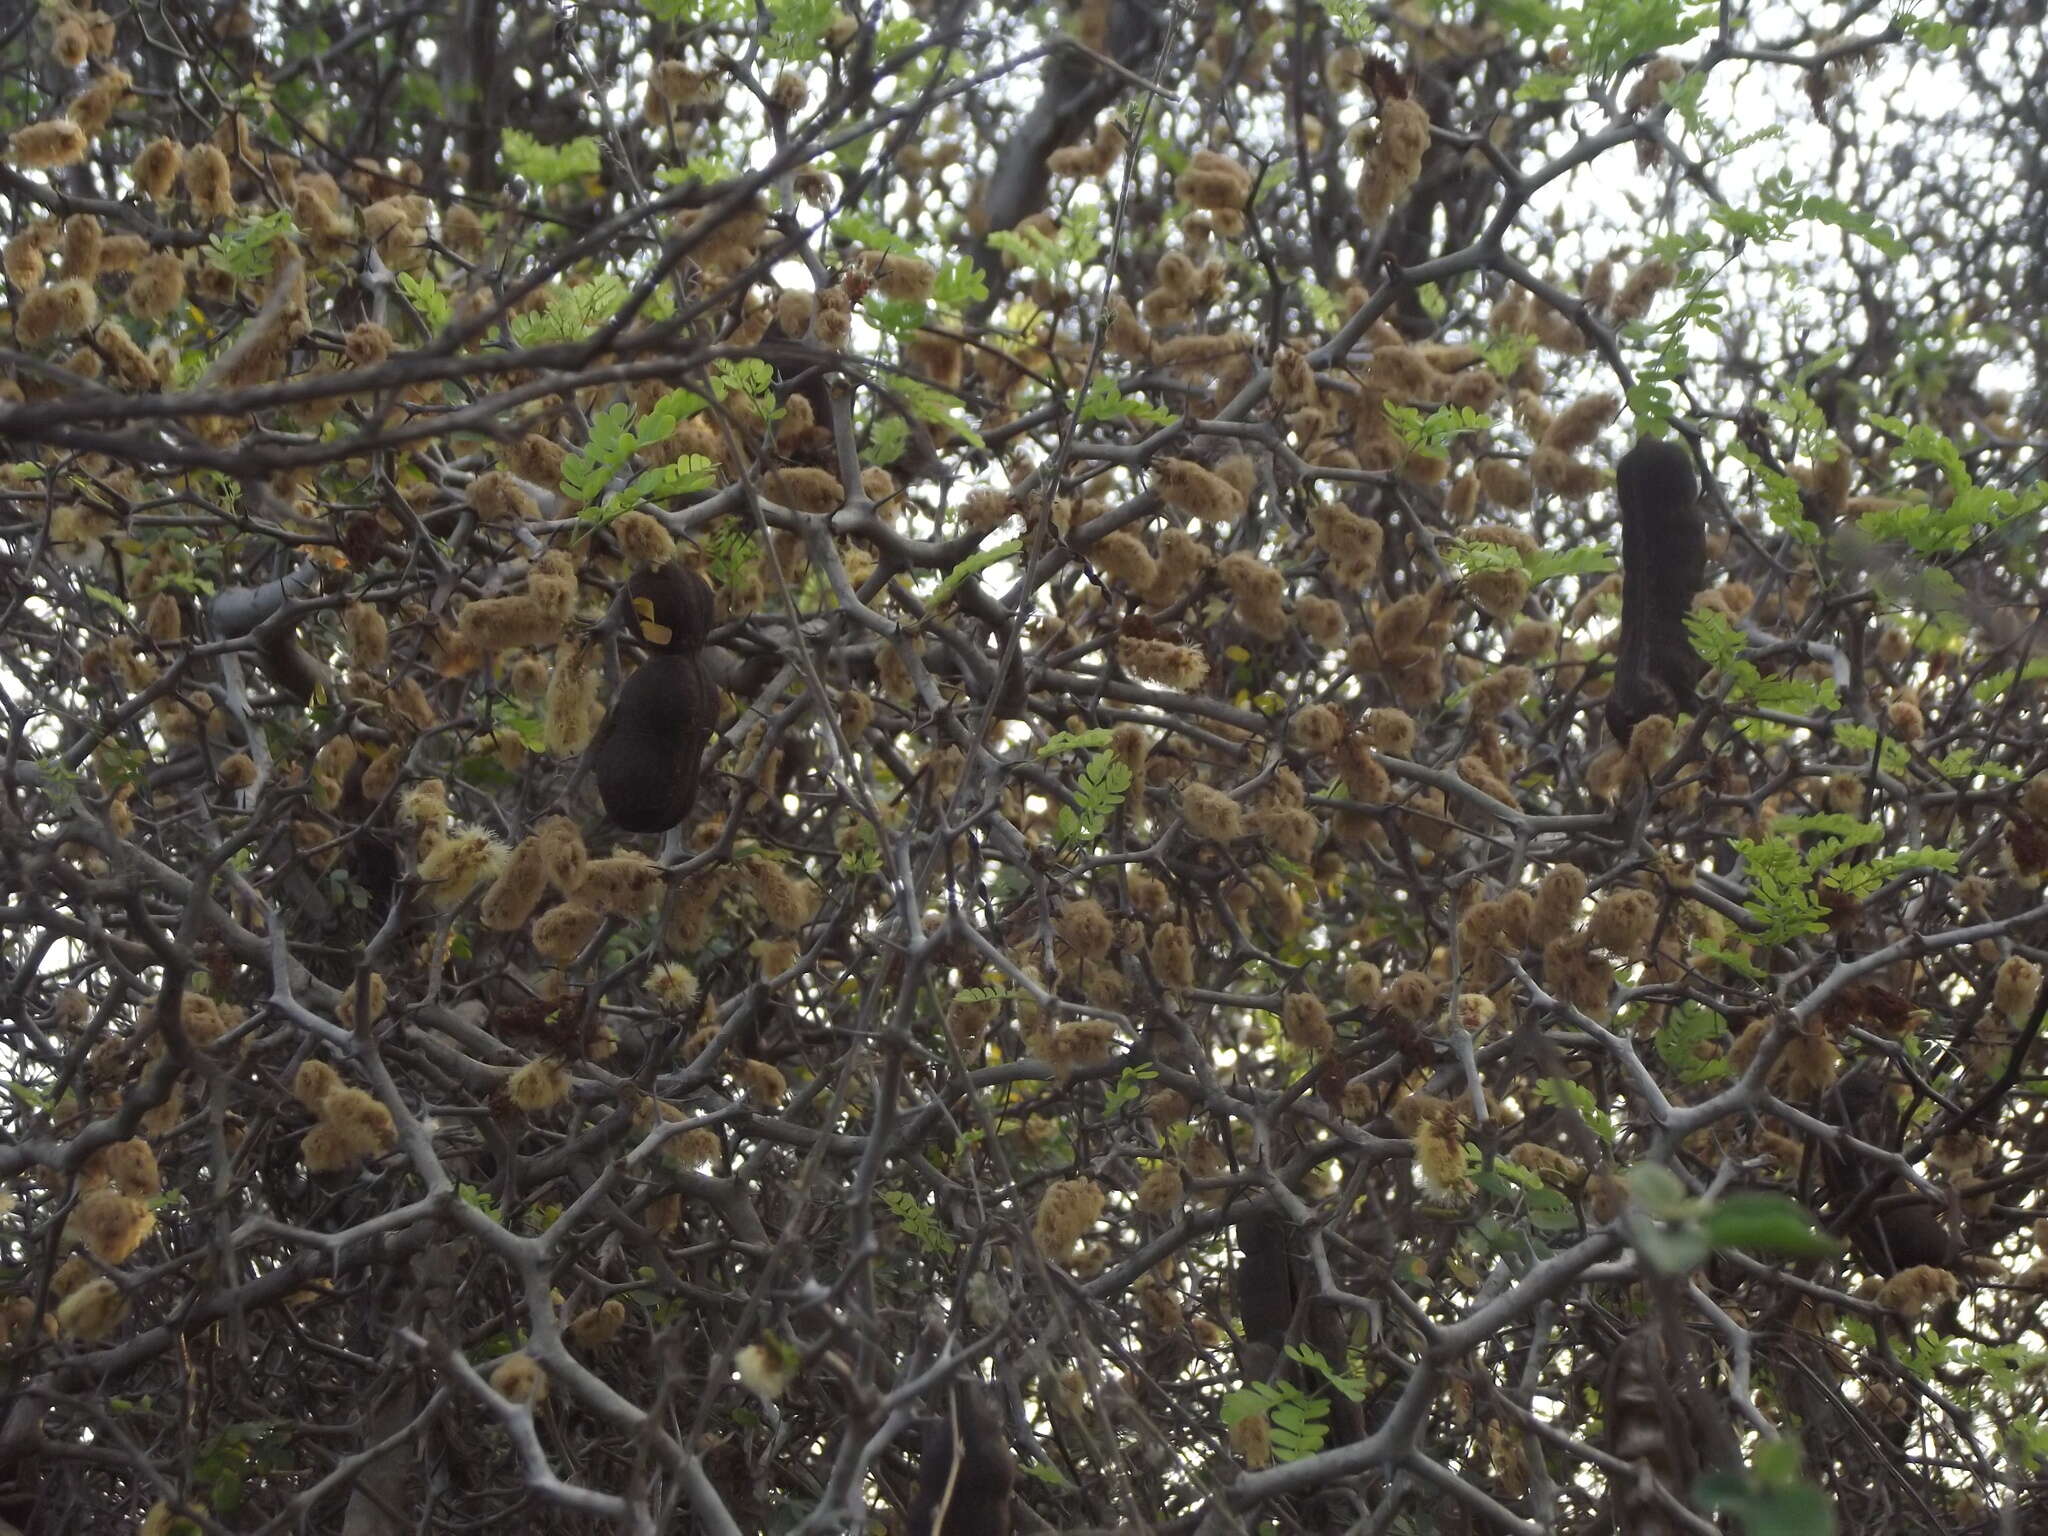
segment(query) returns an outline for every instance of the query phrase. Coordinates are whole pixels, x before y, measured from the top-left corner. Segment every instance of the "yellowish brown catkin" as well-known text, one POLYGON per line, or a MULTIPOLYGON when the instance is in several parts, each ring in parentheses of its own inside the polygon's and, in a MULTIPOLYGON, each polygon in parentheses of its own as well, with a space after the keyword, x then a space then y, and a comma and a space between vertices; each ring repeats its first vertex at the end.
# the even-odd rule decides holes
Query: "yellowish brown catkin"
POLYGON ((770 500, 794 510, 817 515, 831 514, 845 504, 845 490, 838 478, 827 470, 811 467, 789 467, 769 471, 760 477, 763 492, 770 500))
POLYGON ((1181 693, 1191 692, 1202 683, 1208 672, 1208 661, 1198 649, 1163 639, 1120 636, 1117 642, 1117 659, 1120 665, 1135 676, 1165 685, 1181 693))
POLYGON ((1595 393, 1576 399, 1553 419, 1543 437, 1542 446, 1568 454, 1577 452, 1593 443, 1600 432, 1619 412, 1620 398, 1612 393, 1595 393))
POLYGON ((1222 791, 1193 780, 1181 792, 1180 807, 1189 831, 1197 837, 1216 842, 1230 842, 1244 835, 1243 814, 1238 804, 1222 791))
POLYGON ((650 915, 658 903, 664 875, 660 866, 643 854, 630 851, 605 858, 587 860, 577 898, 603 913, 631 920, 650 915))
POLYGON ((1076 1177, 1058 1181, 1049 1186, 1041 1198, 1033 1223, 1034 1239, 1042 1252, 1054 1259, 1064 1258, 1100 1217, 1106 1203, 1104 1192, 1094 1180, 1086 1177, 1076 1177))
POLYGON ((517 1352, 503 1357, 492 1370, 489 1377, 490 1384, 495 1391, 516 1405, 534 1406, 543 1401, 547 1395, 549 1382, 544 1366, 525 1352, 517 1352))
POLYGON ((1312 993, 1294 992, 1283 997, 1283 1032, 1289 1041, 1301 1049, 1320 1054, 1328 1051, 1335 1045, 1335 1031, 1329 1020, 1326 1005, 1312 993))
POLYGON ((544 744, 550 754, 559 757, 573 756, 587 748, 595 729, 594 713, 598 684, 594 648, 581 644, 569 644, 558 648, 556 667, 549 679, 545 701, 544 744))
POLYGON ((1377 135, 1369 153, 1360 186, 1359 211, 1368 224, 1378 224, 1414 184, 1430 143, 1430 123, 1426 109, 1409 97, 1382 101, 1377 135))
POLYGON ((1657 920, 1657 901, 1650 891, 1638 888, 1625 888, 1608 892, 1595 905, 1587 931, 1595 945, 1623 958, 1639 958, 1647 947, 1657 920))
POLYGON ((160 137, 150 142, 137 155, 130 168, 131 183, 136 193, 156 204, 162 204, 170 199, 183 166, 183 150, 176 140, 160 137))
POLYGON ((127 1310, 127 1303, 115 1282, 103 1276, 88 1281, 64 1297, 57 1307, 55 1315, 59 1331, 66 1336, 89 1342, 95 1342, 105 1338, 116 1328, 127 1310))
POLYGON ((227 217, 236 210, 232 191, 232 170, 226 157, 219 148, 209 142, 187 148, 182 167, 187 196, 199 214, 205 218, 227 217))
POLYGON ((1674 281, 1678 274, 1676 266, 1663 258, 1653 258, 1635 269, 1614 299, 1610 312, 1617 321, 1623 322, 1643 318, 1657 296, 1674 281))
POLYGON ((532 938, 536 951, 555 964, 566 965, 578 956, 596 933, 603 921, 602 913, 579 901, 568 901, 549 909, 534 924, 532 938))
POLYGON ((69 1233, 103 1263, 116 1266, 129 1258, 154 1229, 157 1220, 144 1200, 105 1187, 87 1193, 72 1211, 68 1228, 69 1233))
POLYGON ((529 1114, 543 1112, 563 1102, 573 1090, 573 1080, 564 1064, 555 1057, 539 1057, 529 1061, 510 1074, 505 1083, 506 1096, 514 1106, 529 1114))
POLYGON ((1289 735, 1297 747, 1313 756, 1330 752, 1343 737, 1345 729, 1343 718, 1334 707, 1323 704, 1311 704, 1298 711, 1289 722, 1289 735))
POLYGON ((500 846, 482 830, 470 828, 448 833, 419 859, 418 873, 428 905, 445 913, 459 907, 495 870, 502 853, 500 846))
POLYGON ((611 531, 628 557, 641 565, 653 568, 665 567, 674 561, 677 549, 674 538, 660 521, 647 513, 636 510, 626 513, 611 524, 611 531))
POLYGON ((548 882, 548 853, 540 838, 529 836, 517 845, 480 905, 479 916, 485 928, 501 932, 516 931, 524 926, 544 893, 548 882))
POLYGON ((1188 991, 1195 985, 1195 974, 1193 938, 1188 929, 1175 922, 1160 925, 1153 937, 1149 953, 1153 969, 1161 984, 1173 990, 1188 991))
POLYGON ((1993 997, 1994 1004, 2010 1021, 2019 1022, 2031 1015, 2042 981, 2042 972, 2039 966, 2022 956, 2012 955, 2003 962, 1997 974, 1993 997))
POLYGON ((124 301, 128 310, 138 318, 151 321, 161 321, 173 313, 183 301, 185 290, 185 271, 175 252, 155 252, 142 260, 131 277, 124 301))
POLYGON ((515 477, 503 470, 490 470, 476 477, 468 488, 465 498, 480 520, 488 523, 523 522, 535 519, 539 514, 538 503, 515 477))
POLYGON ((68 118, 59 118, 30 124, 11 133, 8 144, 8 160, 21 170, 57 169, 75 164, 84 159, 90 145, 89 137, 80 125, 68 118))
POLYGON ((1190 460, 1166 457, 1155 460, 1151 465, 1154 483, 1163 501, 1177 510, 1201 520, 1225 522, 1237 519, 1245 511, 1245 498, 1228 480, 1190 460))
POLYGON ((75 336, 90 328, 98 317, 97 298, 90 284, 82 279, 70 278, 34 290, 21 300, 15 315, 15 336, 24 347, 39 348, 54 340, 75 336))

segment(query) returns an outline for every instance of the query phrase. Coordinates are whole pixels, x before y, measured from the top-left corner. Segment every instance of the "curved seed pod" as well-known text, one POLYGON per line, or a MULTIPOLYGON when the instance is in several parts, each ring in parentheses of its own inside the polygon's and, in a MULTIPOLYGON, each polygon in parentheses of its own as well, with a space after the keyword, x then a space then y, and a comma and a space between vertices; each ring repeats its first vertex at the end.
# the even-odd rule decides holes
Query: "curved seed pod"
POLYGON ((698 574, 677 563, 635 572, 626 586, 634 635, 653 650, 663 653, 685 655, 702 647, 711 627, 714 603, 712 591, 698 574))
POLYGON ((1624 1337, 1612 1358, 1602 1394, 1605 1449, 1632 1467, 1632 1474, 1617 1474, 1609 1481, 1613 1529, 1639 1536, 1676 1536, 1683 1528, 1656 1492, 1656 1485, 1683 1503, 1699 1470, 1687 1416, 1673 1389, 1673 1371, 1684 1366, 1670 1359, 1660 1324, 1653 1318, 1624 1337))
POLYGON ((593 771, 606 812, 620 827, 633 832, 662 833, 679 824, 695 802, 702 756, 720 710, 717 691, 696 655, 661 654, 651 658, 625 681, 589 749, 593 771))
POLYGON ((1693 649, 1684 624, 1705 573, 1705 530, 1697 505, 1698 486, 1689 454, 1676 442, 1639 441, 1618 464, 1617 491, 1622 517, 1623 603, 1618 662, 1605 716, 1615 740, 1626 743, 1636 724, 1654 713, 1672 716, 1697 707, 1696 686, 1707 667, 1693 649))
POLYGON ((976 1381, 956 1381, 947 1394, 946 1413, 926 1423, 921 1449, 918 1490, 908 1518, 908 1536, 1009 1536, 1011 1529, 1011 1497, 1016 1475, 1015 1459, 988 1393, 976 1381))
MULTIPOLYGON (((1953 1268, 1960 1247, 1933 1202, 1907 1185, 1903 1179, 1874 1165, 1852 1149, 1826 1143, 1821 1150, 1821 1173, 1839 1219, 1847 1219, 1841 1233, 1853 1246, 1859 1259, 1873 1272, 1887 1277, 1913 1267, 1953 1268)), ((1825 1117, 1871 1145, 1894 1148, 1899 1138, 1898 1109, 1881 1075, 1867 1066, 1844 1076, 1833 1085, 1821 1106, 1825 1117)))

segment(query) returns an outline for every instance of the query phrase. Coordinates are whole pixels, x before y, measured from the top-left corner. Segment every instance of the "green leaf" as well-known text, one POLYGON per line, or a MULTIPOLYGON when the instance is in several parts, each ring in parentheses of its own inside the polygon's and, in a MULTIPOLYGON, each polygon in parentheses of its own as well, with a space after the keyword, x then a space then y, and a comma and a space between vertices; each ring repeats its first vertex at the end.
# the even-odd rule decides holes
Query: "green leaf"
POLYGON ((1645 1162, 1630 1167, 1623 1176, 1634 1200, 1647 1214, 1660 1220, 1683 1220, 1696 1213, 1696 1204, 1683 1183, 1670 1169, 1659 1163, 1645 1162))
POLYGON ((252 282, 268 276, 274 269, 273 246, 292 229, 292 216, 287 209, 242 220, 210 237, 203 257, 209 264, 243 282, 252 282))
POLYGON ((953 1000, 957 1002, 969 1003, 994 1002, 1007 1000, 1017 995, 1014 988, 996 985, 963 988, 955 992, 953 1000))
POLYGON ((1764 1192, 1739 1192, 1722 1197, 1705 1218, 1705 1233, 1714 1247, 1741 1248, 1760 1255, 1798 1259, 1830 1257, 1839 1252, 1841 1244, 1815 1230, 1811 1217, 1798 1203, 1782 1195, 1764 1192))
POLYGON ((1541 1080, 1536 1088, 1539 1101, 1554 1107, 1572 1107, 1590 1128, 1606 1142, 1614 1142, 1617 1132, 1611 1116, 1597 1107, 1592 1092, 1582 1085, 1563 1078, 1552 1077, 1541 1080))
POLYGON ((1462 539, 1444 547, 1445 556, 1464 573, 1488 570, 1524 570, 1536 584, 1563 575, 1603 574, 1617 568, 1612 551, 1603 544, 1584 544, 1560 551, 1541 550, 1527 555, 1511 546, 1484 539, 1462 539))
POLYGON ((908 254, 913 249, 908 242, 874 219, 856 210, 849 210, 834 217, 830 226, 833 234, 861 247, 891 254, 908 254))
POLYGON ((1728 702, 1774 713, 1801 716, 1835 713, 1840 707, 1839 696, 1831 680, 1812 681, 1788 676, 1767 676, 1743 655, 1745 639, 1727 616, 1714 608, 1692 610, 1686 617, 1686 630, 1696 652, 1728 681, 1728 702))
POLYGON ((1060 819, 1060 841, 1066 846, 1094 841, 1124 801, 1133 780, 1128 765, 1113 752, 1101 751, 1088 763, 1076 788, 1075 807, 1063 807, 1060 819))
POLYGON ((507 170, 541 188, 550 189, 579 178, 597 175, 603 165, 599 139, 590 135, 580 136, 559 145, 543 145, 535 138, 517 129, 507 128, 501 138, 501 154, 507 170))
POLYGON ((1142 1095, 1145 1084, 1157 1078, 1157 1069, 1149 1064, 1125 1067, 1117 1083, 1107 1091, 1105 1099, 1106 1112, 1113 1115, 1142 1095))
POLYGON ((1752 1466, 1747 1472, 1716 1472, 1700 1478, 1696 1496, 1707 1509, 1732 1514, 1742 1521, 1748 1536, 1833 1536, 1836 1528, 1832 1504, 1823 1491, 1804 1478, 1799 1466, 1798 1442, 1788 1439, 1759 1443, 1752 1466))
POLYGON ((429 335, 436 334, 447 326, 452 314, 451 302, 431 274, 398 273, 396 278, 398 286, 420 317, 429 335))
POLYGON ((896 462, 907 449, 909 442, 909 426, 899 415, 879 416, 870 430, 866 458, 872 463, 885 466, 896 462))
POLYGON ((1103 727, 1077 733, 1069 732, 1056 733, 1037 749, 1037 756, 1045 758, 1076 750, 1095 750, 1108 746, 1113 736, 1111 728, 1103 727))
POLYGON ((919 419, 930 424, 943 425, 976 449, 985 449, 985 442, 976 428, 966 421, 953 397, 935 387, 899 374, 893 381, 893 387, 919 419))
POLYGON ((1516 88, 1513 98, 1519 103, 1542 103, 1562 100, 1577 82, 1577 76, 1553 72, 1539 72, 1527 76, 1516 88))
POLYGON ((1385 400, 1384 410, 1397 433, 1411 449, 1436 457, 1443 457, 1454 439, 1466 433, 1484 433, 1492 427, 1491 418, 1469 407, 1441 406, 1426 417, 1416 408, 1385 400))
POLYGON ((836 0, 769 0, 770 31, 763 47, 770 57, 787 62, 815 60, 824 50, 825 36, 837 13, 836 0))
POLYGON ((943 308, 959 310, 988 297, 985 275, 979 267, 963 257, 947 261, 940 266, 934 288, 934 301, 943 308))
POLYGON ((604 271, 578 287, 552 289, 544 309, 512 317, 510 329, 514 342, 523 348, 585 339, 614 317, 630 292, 622 278, 604 271))
POLYGON ((1178 419, 1177 413, 1169 409, 1123 393, 1115 381, 1106 375, 1097 373, 1092 379, 1079 408, 1079 416, 1084 422, 1107 421, 1133 418, 1155 425, 1168 425, 1178 419))
POLYGON ((949 600, 955 591, 969 579, 988 567, 1014 556, 1023 549, 1022 537, 1007 540, 989 548, 976 552, 950 571, 935 590, 930 601, 930 606, 936 607, 949 600))
POLYGON ((642 7, 652 19, 683 27, 710 24, 731 24, 751 19, 754 13, 752 0, 641 0, 642 7))
POLYGON ((950 1256, 957 1247, 957 1242, 931 1211, 919 1203, 915 1196, 903 1191, 884 1190, 880 1192, 880 1199, 896 1216, 903 1231, 928 1252, 940 1256, 950 1256))

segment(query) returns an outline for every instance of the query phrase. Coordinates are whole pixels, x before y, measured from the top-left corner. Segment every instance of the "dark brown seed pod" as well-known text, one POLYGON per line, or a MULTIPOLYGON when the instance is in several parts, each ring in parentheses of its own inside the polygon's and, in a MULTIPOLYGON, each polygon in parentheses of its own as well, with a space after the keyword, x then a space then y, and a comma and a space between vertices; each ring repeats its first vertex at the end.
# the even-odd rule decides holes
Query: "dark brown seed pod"
POLYGON ((705 642, 711 626, 714 600, 710 587, 697 573, 679 564, 672 563, 662 567, 637 571, 626 584, 633 634, 651 649, 667 654, 686 654, 698 650, 705 642))
POLYGON ((908 1536, 1008 1536, 1012 1520, 1011 1501, 1017 1466, 994 1405, 978 1382, 956 1381, 945 1395, 944 1413, 926 1424, 921 1447, 918 1491, 908 1519, 908 1536))
POLYGON ((1694 650, 1684 624, 1705 573, 1705 529, 1697 505, 1698 486, 1690 456, 1675 442, 1639 441, 1617 465, 1617 492, 1622 520, 1623 600, 1619 655, 1605 717, 1615 740, 1626 744, 1636 724, 1654 713, 1669 716, 1697 708, 1696 685, 1707 668, 1694 650))
POLYGON ((652 657, 625 681, 589 749, 592 768, 607 814, 625 831, 661 834, 681 823, 696 798, 701 759, 719 714, 718 692, 695 654, 662 654, 652 657))

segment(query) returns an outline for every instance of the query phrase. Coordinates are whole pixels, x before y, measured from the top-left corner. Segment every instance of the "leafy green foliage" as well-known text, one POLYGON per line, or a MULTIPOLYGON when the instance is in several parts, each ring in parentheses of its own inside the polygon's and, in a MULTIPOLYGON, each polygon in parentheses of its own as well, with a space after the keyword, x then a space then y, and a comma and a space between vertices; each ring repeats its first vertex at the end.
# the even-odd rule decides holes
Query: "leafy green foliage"
POLYGON ((770 30, 763 47, 770 57, 784 61, 809 60, 823 51, 825 35, 837 12, 836 0, 768 0, 770 30))
POLYGON ((608 488, 637 451, 665 441, 685 419, 701 407, 701 399, 686 389, 670 391, 637 419, 630 405, 621 401, 593 414, 587 444, 563 463, 561 486, 565 495, 583 504, 582 518, 587 522, 603 524, 644 502, 707 489, 714 482, 714 466, 701 456, 689 455, 642 472, 629 485, 613 493, 608 488))
POLYGON ((231 275, 240 282, 255 282, 268 276, 275 268, 274 244, 291 233, 293 222, 290 211, 281 210, 268 214, 243 219, 209 237, 202 257, 208 264, 231 275))
POLYGON ((1103 248, 1100 232, 1102 210, 1098 204, 1075 204, 1069 208, 1054 237, 1034 228, 991 232, 987 239, 993 248, 1016 259, 1020 267, 1038 272, 1058 286, 1074 286, 1072 279, 1097 258, 1103 248))
POLYGON ((1765 674, 1744 655, 1744 637, 1724 613, 1712 608, 1696 609, 1686 617, 1686 629, 1696 652, 1722 675, 1728 686, 1728 703, 1771 713, 1797 715, 1831 714, 1840 707, 1839 696, 1831 680, 1814 680, 1765 674))
POLYGON ((1500 1199, 1520 1201, 1529 1224, 1542 1231, 1561 1231, 1577 1229, 1579 1218, 1568 1198, 1543 1180, 1539 1173, 1507 1159, 1496 1159, 1489 1162, 1477 1147, 1469 1143, 1466 1147, 1466 1175, 1475 1185, 1500 1199))
POLYGON ((1560 576, 1602 574, 1614 570, 1617 563, 1610 549, 1601 544, 1584 544, 1561 550, 1540 549, 1531 554, 1492 540, 1459 540, 1444 547, 1444 554, 1461 571, 1468 574, 1488 570, 1524 570, 1536 584, 1560 576))
POLYGON ((1743 857, 1751 894, 1741 904, 1759 926, 1747 936, 1758 945, 1782 944, 1803 936, 1826 932, 1826 910, 1812 889, 1815 869, 1789 840, 1776 836, 1759 841, 1736 839, 1732 845, 1743 857))
POLYGON ((250 1481, 290 1469, 289 1449, 292 1426, 283 1421, 233 1423, 228 1425, 200 1445, 192 1465, 193 1480, 211 1514, 231 1517, 245 1506, 250 1481))
POLYGON ((1248 1416, 1263 1413, 1268 1421, 1273 1454, 1280 1462, 1291 1462, 1320 1452, 1328 1436, 1330 1403, 1321 1397, 1311 1397, 1291 1382, 1254 1383, 1226 1395, 1221 1406, 1222 1422, 1229 1428, 1248 1416))
POLYGON ((961 310, 988 297, 985 273, 971 261, 963 257, 949 260, 939 265, 934 285, 934 302, 944 309, 961 310))
POLYGON ((1793 1259, 1828 1258, 1839 1252, 1842 1245, 1817 1230, 1811 1217, 1798 1203, 1783 1195, 1762 1190, 1730 1193, 1717 1199, 1704 1217, 1704 1233, 1715 1248, 1737 1248, 1760 1256, 1793 1259))
POLYGON ((880 867, 880 854, 876 831, 872 823, 862 816, 849 821, 849 831, 840 849, 839 868, 850 875, 879 873, 880 867))
POLYGON ((640 0, 642 8, 653 19, 681 27, 711 24, 729 24, 750 20, 754 14, 752 0, 640 0))
POLYGON ((986 985, 959 989, 954 995, 954 1001, 968 1003, 997 1002, 1007 1000, 1016 995, 1014 988, 997 985, 986 985))
POLYGON ((1858 528, 1872 539, 1901 541, 1921 556, 1958 554, 1970 548, 1987 531, 1995 532, 2048 507, 2048 482, 2037 481, 2024 493, 1976 485, 1956 444, 1932 425, 1879 416, 1873 423, 1899 436, 1903 456, 1936 466, 1946 478, 1950 493, 1945 507, 1915 501, 1896 508, 1873 510, 1858 520, 1858 528))
POLYGON ((832 219, 830 227, 833 234, 861 247, 891 254, 909 254, 912 250, 910 243, 890 230, 885 224, 858 211, 850 210, 837 215, 832 219))
POLYGON ((1443 456, 1457 437, 1467 433, 1484 433, 1492 427, 1491 418, 1469 407, 1443 406, 1425 416, 1419 409, 1389 401, 1384 402, 1384 410, 1397 433, 1412 450, 1438 457, 1443 456))
POLYGON ((1116 1084, 1107 1090, 1105 1096, 1105 1110, 1112 1115, 1134 1102, 1145 1092, 1145 1085, 1158 1077, 1157 1069, 1148 1063, 1124 1068, 1116 1084))
POLYGON ((870 463, 885 466, 896 462, 909 447, 909 425, 899 415, 883 415, 876 419, 869 433, 864 459, 870 463))
POLYGON ((1801 223, 1818 222, 1857 236, 1889 259, 1898 260, 1909 251, 1904 241, 1865 213, 1831 197, 1802 191, 1789 169, 1764 180, 1758 187, 1759 207, 1740 209, 1724 204, 1713 209, 1716 221, 1743 237, 1766 243, 1789 238, 1801 223))
POLYGON ((1697 1495, 1708 1508, 1737 1516, 1751 1536, 1832 1536, 1836 1529, 1832 1506, 1825 1493, 1802 1475, 1798 1441, 1789 1438, 1759 1443, 1752 1466, 1745 1471, 1713 1473, 1701 1478, 1697 1495))
POLYGON ((1079 415, 1083 421, 1092 422, 1134 419, 1154 425, 1168 425, 1178 418, 1176 413, 1169 409, 1123 393, 1115 381, 1105 374, 1098 373, 1090 381, 1088 389, 1079 407, 1079 415))
POLYGON ((1654 1047, 1662 1063, 1681 1081, 1692 1086, 1728 1077, 1731 1065, 1716 1047, 1726 1040, 1728 1031, 1724 1018, 1714 1010, 1694 1001, 1673 1007, 1654 1037, 1654 1047))
POLYGON ((515 128, 507 128, 501 140, 501 154, 507 170, 543 189, 551 189, 583 177, 596 175, 602 167, 602 155, 598 139, 592 135, 579 136, 558 145, 543 145, 535 138, 515 128))
POLYGON ((429 334, 436 334, 447 326, 452 315, 451 303, 439 284, 430 274, 399 273, 396 280, 401 291, 417 313, 429 334))
POLYGON ((943 426, 974 447, 982 449, 986 445, 979 432, 965 420, 958 405, 951 396, 936 387, 899 374, 892 382, 893 390, 920 420, 929 424, 943 426))
POLYGON ((1077 750, 1098 750, 1108 746, 1113 736, 1113 730, 1103 727, 1077 733, 1069 732, 1057 732, 1038 748, 1037 755, 1042 759, 1077 750))
POLYGON ((1058 819, 1059 842, 1065 847, 1092 842, 1099 837, 1128 794, 1132 781, 1130 769, 1117 755, 1105 749, 1090 760, 1076 789, 1075 805, 1061 807, 1058 819))
POLYGON ((1023 540, 1019 538, 1004 541, 972 555, 951 570, 934 591, 931 600, 931 606, 937 607, 950 599, 960 586, 984 569, 1013 557, 1023 549, 1023 540))
POLYGON ((1810 544, 1819 541, 1819 529, 1806 515, 1801 486, 1792 477, 1772 468, 1744 444, 1737 443, 1730 448, 1731 456, 1750 470, 1762 492, 1763 505, 1774 526, 1810 544))
POLYGON ((957 1249, 957 1242, 937 1215, 910 1193, 898 1190, 883 1190, 878 1196, 897 1218, 902 1231, 927 1252, 943 1257, 950 1256, 957 1249))
POLYGON ((514 343, 524 348, 585 339, 614 317, 629 294, 624 279, 604 271, 579 286, 552 290, 544 309, 512 317, 510 328, 514 343))
POLYGON ((1552 1077, 1541 1080, 1537 1087, 1537 1096, 1541 1102, 1557 1107, 1570 1107, 1603 1141, 1612 1142, 1618 1133, 1611 1115, 1597 1106, 1591 1091, 1582 1084, 1564 1078, 1552 1077))

